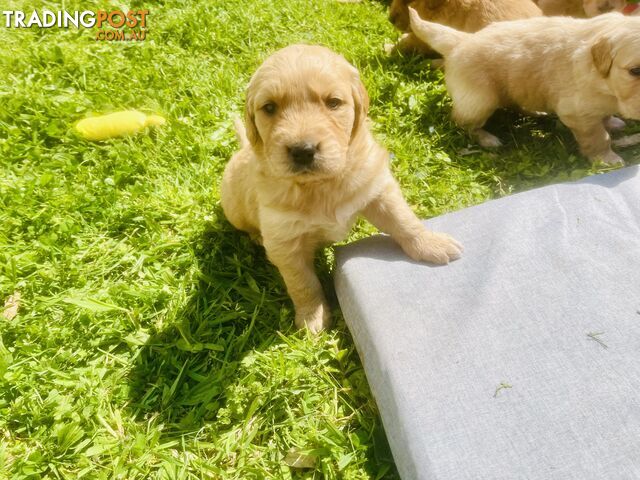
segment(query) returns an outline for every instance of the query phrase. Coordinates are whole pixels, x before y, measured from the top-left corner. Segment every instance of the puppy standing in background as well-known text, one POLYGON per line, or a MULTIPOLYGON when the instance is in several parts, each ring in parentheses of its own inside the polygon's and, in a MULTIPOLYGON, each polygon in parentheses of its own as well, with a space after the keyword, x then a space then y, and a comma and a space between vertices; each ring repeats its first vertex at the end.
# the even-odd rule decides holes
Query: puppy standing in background
MULTIPOLYGON (((531 0, 392 0, 389 11, 389 20, 398 29, 405 32, 409 32, 409 8, 415 9, 422 19, 446 25, 462 31, 475 32, 494 22, 527 18, 543 15, 539 7, 531 0)), ((406 33, 395 47, 403 51, 415 51, 423 53, 433 53, 432 49, 412 33, 406 33)))
POLYGON ((428 231, 407 205, 389 169, 389 155, 373 138, 367 127, 368 96, 356 69, 341 56, 321 46, 293 45, 280 50, 266 60, 253 76, 248 86, 245 113, 246 135, 240 124, 241 150, 232 157, 224 172, 221 190, 222 207, 227 218, 237 228, 247 232, 265 247, 268 258, 279 269, 295 307, 295 324, 316 332, 331 325, 330 311, 313 267, 314 254, 319 246, 343 239, 360 213, 381 230, 389 234, 413 260, 444 264, 461 256, 462 246, 448 235, 428 231))
POLYGON ((611 164, 624 164, 623 159, 611 150, 611 140, 606 128, 620 127, 620 120, 609 116, 616 114, 632 119, 640 119, 640 18, 611 13, 588 19, 575 19, 567 17, 542 17, 516 21, 495 23, 473 35, 421 20, 417 12, 411 10, 411 28, 417 36, 430 44, 445 57, 445 79, 448 91, 453 101, 453 119, 476 136, 482 146, 493 147, 501 145, 500 140, 481 128, 497 108, 516 106, 530 112, 554 112, 573 133, 583 154, 593 161, 611 164))
POLYGON ((622 11, 626 4, 626 0, 539 0, 538 4, 544 15, 551 16, 570 16, 579 18, 592 17, 614 11, 622 11))

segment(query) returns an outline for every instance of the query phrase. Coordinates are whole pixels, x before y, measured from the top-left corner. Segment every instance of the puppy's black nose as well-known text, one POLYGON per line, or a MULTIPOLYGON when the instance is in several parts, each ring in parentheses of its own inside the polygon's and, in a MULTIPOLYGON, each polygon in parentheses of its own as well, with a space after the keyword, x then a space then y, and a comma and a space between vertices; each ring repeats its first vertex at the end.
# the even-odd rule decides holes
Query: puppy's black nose
POLYGON ((296 165, 301 166, 308 166, 312 164, 314 160, 315 155, 317 151, 317 147, 309 143, 300 143, 288 147, 289 155, 291 159, 296 165))

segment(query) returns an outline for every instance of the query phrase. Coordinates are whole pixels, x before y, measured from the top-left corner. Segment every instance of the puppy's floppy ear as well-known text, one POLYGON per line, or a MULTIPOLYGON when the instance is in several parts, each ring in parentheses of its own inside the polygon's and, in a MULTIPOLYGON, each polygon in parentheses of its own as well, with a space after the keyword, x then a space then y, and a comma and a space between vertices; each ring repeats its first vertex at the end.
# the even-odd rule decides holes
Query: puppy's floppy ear
POLYGON ((252 84, 251 82, 247 89, 244 115, 245 119, 246 135, 251 145, 255 145, 261 140, 255 121, 254 102, 254 98, 252 84))
POLYGON ((594 65, 600 74, 604 77, 608 77, 613 61, 613 54, 611 40, 605 36, 601 36, 595 41, 591 47, 591 53, 594 65))
POLYGON ((352 94, 354 102, 355 117, 354 118, 354 124, 351 136, 354 137, 356 133, 360 128, 364 128, 368 113, 369 105, 369 97, 365 87, 358 73, 356 69, 352 81, 352 94))

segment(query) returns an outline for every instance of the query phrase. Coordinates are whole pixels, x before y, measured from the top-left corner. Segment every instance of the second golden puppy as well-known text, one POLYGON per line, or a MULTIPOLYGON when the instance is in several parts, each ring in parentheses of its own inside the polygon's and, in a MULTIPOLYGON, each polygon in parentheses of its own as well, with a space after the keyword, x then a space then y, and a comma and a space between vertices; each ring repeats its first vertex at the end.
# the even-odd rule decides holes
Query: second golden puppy
MULTIPOLYGON (((409 8, 416 10, 422 19, 442 24, 466 32, 475 32, 494 22, 511 20, 541 16, 542 12, 532 0, 393 0, 389 9, 389 21, 401 31, 410 32, 409 8)), ((433 53, 429 46, 412 33, 406 33, 396 47, 402 51, 416 51, 422 53, 433 53)))
POLYGON ((373 138, 367 127, 368 96, 356 69, 341 56, 322 46, 294 45, 280 50, 267 59, 251 78, 247 91, 245 114, 246 135, 239 125, 242 148, 231 159, 224 172, 221 190, 222 207, 229 221, 237 228, 247 232, 264 246, 269 259, 279 269, 295 308, 295 322, 298 327, 306 327, 315 332, 329 326, 331 318, 321 285, 314 270, 314 254, 318 247, 345 238, 358 214, 362 214, 377 227, 390 235, 413 260, 444 264, 461 256, 462 246, 448 235, 428 231, 408 206, 389 168, 389 155, 373 138))
POLYGON ((538 5, 546 16, 570 16, 579 18, 588 17, 592 17, 613 11, 622 11, 627 3, 626 0, 539 0, 538 5))
POLYGON ((556 113, 561 121, 571 129, 583 154, 595 162, 623 164, 623 159, 611 150, 611 140, 607 129, 619 128, 621 121, 610 116, 618 114, 630 119, 640 120, 640 18, 611 13, 588 19, 575 19, 567 17, 541 17, 523 20, 495 23, 471 35, 437 24, 424 21, 411 9, 411 26, 417 36, 428 42, 445 57, 445 81, 452 100, 454 120, 478 138, 480 144, 487 147, 500 146, 500 140, 481 128, 497 108, 516 106, 528 112, 556 113))

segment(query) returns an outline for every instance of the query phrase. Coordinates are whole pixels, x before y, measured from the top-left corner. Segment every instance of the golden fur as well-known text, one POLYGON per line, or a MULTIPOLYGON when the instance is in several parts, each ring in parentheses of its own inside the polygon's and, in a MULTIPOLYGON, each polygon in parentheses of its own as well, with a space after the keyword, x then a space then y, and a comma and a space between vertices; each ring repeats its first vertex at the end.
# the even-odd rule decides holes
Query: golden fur
POLYGON ((316 332, 330 325, 330 312, 313 266, 314 254, 318 247, 345 238, 358 214, 362 214, 381 230, 390 234, 412 259, 443 264, 461 255, 461 245, 447 235, 428 231, 407 205, 389 169, 389 155, 373 138, 367 127, 368 96, 356 69, 341 56, 321 46, 292 45, 271 55, 254 74, 248 86, 245 114, 246 136, 240 124, 238 132, 242 147, 231 159, 224 172, 221 189, 222 207, 229 221, 237 228, 249 233, 264 246, 269 259, 279 269, 295 307, 295 324, 316 332), (312 162, 301 166, 296 157, 300 145, 316 147, 312 162))
MULTIPOLYGON (((421 18, 467 32, 475 32, 494 22, 534 17, 542 15, 541 11, 532 0, 392 0, 389 11, 389 19, 400 31, 410 32, 409 13, 410 7, 417 11, 421 18)), ((427 44, 410 33, 402 37, 397 47, 404 51, 418 51, 424 53, 433 53, 427 44)))
POLYGON ((544 15, 551 16, 570 16, 580 18, 592 17, 613 11, 621 11, 627 3, 626 0, 539 0, 538 4, 544 15))
POLYGON ((412 11, 412 30, 445 56, 445 79, 453 104, 453 120, 477 136, 482 146, 499 146, 499 140, 481 128, 496 108, 516 106, 530 112, 553 112, 574 134, 583 154, 593 160, 610 164, 623 163, 622 159, 612 151, 610 137, 605 127, 615 126, 621 120, 609 118, 615 113, 631 119, 640 119, 640 18, 611 13, 588 19, 577 19, 566 17, 542 17, 516 21, 495 23, 474 34, 465 33, 421 20, 416 12, 412 11))

